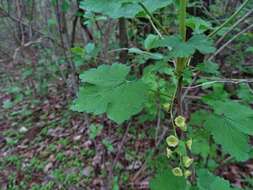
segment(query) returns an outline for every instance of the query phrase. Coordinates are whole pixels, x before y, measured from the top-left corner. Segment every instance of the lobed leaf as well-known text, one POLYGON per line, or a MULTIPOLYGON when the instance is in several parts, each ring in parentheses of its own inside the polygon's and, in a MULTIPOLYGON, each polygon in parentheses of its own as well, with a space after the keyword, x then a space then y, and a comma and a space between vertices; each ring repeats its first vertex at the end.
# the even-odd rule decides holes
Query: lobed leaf
POLYGON ((147 39, 145 40, 144 44, 147 49, 151 49, 156 48, 165 47, 169 48, 170 52, 170 55, 175 58, 181 57, 180 58, 192 56, 197 50, 203 54, 207 54, 211 53, 215 51, 215 49, 212 45, 212 41, 209 40, 206 35, 200 34, 198 34, 193 36, 186 42, 184 42, 179 36, 175 35, 171 36, 167 36, 163 38, 158 37, 160 36, 149 35, 147 39))
POLYGON ((247 106, 234 101, 228 101, 210 100, 206 100, 205 102, 211 106, 216 114, 221 118, 232 128, 236 129, 244 134, 253 135, 253 129, 252 125, 253 121, 253 110, 249 107, 247 106))
POLYGON ((102 65, 99 67, 95 69, 91 69, 85 72, 80 75, 80 78, 82 82, 86 82, 94 85, 103 86, 110 86, 117 85, 123 82, 124 82, 125 78, 128 74, 130 70, 131 69, 127 66, 122 64, 115 64, 111 65, 102 65))
MULTIPOLYGON (((137 14, 143 11, 142 7, 138 4, 141 0, 98 0, 100 1, 92 0, 84 0, 86 1, 81 1, 80 6, 80 8, 89 11, 106 15, 112 18, 118 18, 122 17, 131 18, 135 17, 137 14)), ((145 1, 141 1, 147 8, 150 12, 154 12, 156 10, 167 6, 172 3, 172 0, 143 0, 145 1)))
POLYGON ((235 190, 235 189, 231 187, 229 181, 225 180, 222 178, 214 175, 207 170, 205 169, 201 169, 197 171, 198 180, 197 181, 197 185, 199 190, 235 190))
POLYGON ((106 113, 110 119, 120 124, 126 120, 130 119, 130 117, 138 113, 143 109, 144 105, 147 100, 147 88, 145 84, 140 80, 134 81, 127 81, 126 78, 130 69, 130 68, 124 65, 118 64, 114 64, 110 66, 106 65, 102 65, 96 69, 92 69, 83 73, 80 77, 86 84, 85 86, 80 88, 79 95, 75 101, 73 106, 71 107, 73 111, 84 112, 91 113, 97 115, 101 114, 106 113))
POLYGON ((210 131, 216 143, 221 145, 223 150, 233 156, 239 161, 244 161, 248 159, 249 157, 249 153, 251 149, 248 143, 248 136, 242 133, 235 128, 232 127, 224 118, 217 116, 214 115, 210 115, 207 119, 205 125, 209 131, 210 131))
POLYGON ((155 178, 150 181, 150 186, 151 190, 186 190, 187 188, 187 186, 186 179, 183 177, 174 176, 170 170, 165 170, 155 176, 155 178))

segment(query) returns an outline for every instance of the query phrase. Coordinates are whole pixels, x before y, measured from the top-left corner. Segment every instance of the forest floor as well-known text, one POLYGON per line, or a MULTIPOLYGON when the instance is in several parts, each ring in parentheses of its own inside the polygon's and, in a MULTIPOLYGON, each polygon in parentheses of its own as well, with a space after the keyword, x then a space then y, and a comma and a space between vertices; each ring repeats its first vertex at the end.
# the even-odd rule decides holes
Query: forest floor
MULTIPOLYGON (((154 168, 158 165, 166 164, 166 157, 162 156, 156 156, 156 145, 154 136, 156 123, 139 124, 135 124, 134 120, 130 123, 126 123, 122 127, 114 124, 104 117, 94 117, 83 114, 77 114, 70 111, 69 107, 71 98, 63 84, 58 81, 48 83, 47 95, 43 96, 35 94, 26 95, 20 88, 14 85, 12 86, 1 83, 1 89, 9 89, 1 92, 0 100, 3 104, 0 109, 0 190, 20 190, 31 189, 36 190, 67 189, 71 190, 86 189, 107 189, 108 185, 113 185, 114 189, 131 189, 135 190, 142 189, 148 189, 149 180, 152 177, 154 168), (151 155, 154 149, 155 154, 151 155)), ((216 170, 218 175, 222 175, 233 183, 239 186, 243 183, 242 179, 253 174, 253 160, 245 163, 222 165, 216 170)), ((21 78, 17 77, 17 81, 21 78)))
MULTIPOLYGON (((115 125, 105 118, 95 118, 82 114, 75 114, 69 110, 69 104, 70 96, 64 91, 65 87, 60 84, 54 83, 48 90, 47 96, 27 96, 21 92, 19 88, 14 86, 8 86, 9 93, 1 92, 0 100, 3 104, 0 108, 0 190, 11 189, 19 190, 33 189, 103 189, 110 184, 106 184, 110 179, 116 188, 120 177, 120 189, 147 189, 150 173, 146 169, 142 167, 149 152, 147 151, 155 147, 154 139, 150 137, 150 133, 153 133, 152 125, 146 126, 137 126, 133 123, 129 123, 121 127, 115 125), (15 105, 7 104, 14 99, 19 99, 15 105), (91 124, 103 128, 97 130, 97 128, 88 128, 91 124)), ((7 87, 2 84, 2 89, 7 87)))

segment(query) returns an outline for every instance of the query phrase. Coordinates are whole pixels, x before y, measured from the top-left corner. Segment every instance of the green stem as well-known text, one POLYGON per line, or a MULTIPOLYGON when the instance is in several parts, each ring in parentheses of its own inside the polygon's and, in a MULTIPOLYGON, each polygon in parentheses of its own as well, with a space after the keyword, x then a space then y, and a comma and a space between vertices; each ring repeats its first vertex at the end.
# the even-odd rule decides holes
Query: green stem
POLYGON ((179 26, 179 33, 181 37, 184 40, 182 41, 186 41, 186 12, 187 4, 187 0, 180 0, 180 7, 178 11, 180 12, 178 12, 179 26))
POLYGON ((211 38, 213 37, 221 30, 225 27, 239 14, 246 6, 250 0, 246 0, 238 9, 234 14, 229 17, 226 21, 217 28, 212 33, 207 36, 211 38))
MULTIPOLYGON (((179 28, 179 33, 184 42, 185 40, 186 42, 186 18, 187 0, 180 0, 180 7, 178 11, 179 28)), ((178 58, 176 64, 176 74, 178 78, 180 78, 186 65, 186 58, 178 58)))
MULTIPOLYGON (((183 73, 186 65, 187 59, 188 58, 178 58, 176 61, 176 65, 175 72, 177 76, 177 80, 178 80, 175 93, 175 99, 174 97, 173 102, 176 100, 178 108, 178 114, 182 115, 181 104, 181 94, 183 82, 183 73)), ((183 41, 186 41, 186 23, 187 5, 187 1, 189 0, 180 0, 180 7, 178 11, 179 29, 179 34, 183 41)), ((174 119, 172 117, 173 121, 174 123, 174 119)), ((173 107, 172 108, 173 110, 173 107)))

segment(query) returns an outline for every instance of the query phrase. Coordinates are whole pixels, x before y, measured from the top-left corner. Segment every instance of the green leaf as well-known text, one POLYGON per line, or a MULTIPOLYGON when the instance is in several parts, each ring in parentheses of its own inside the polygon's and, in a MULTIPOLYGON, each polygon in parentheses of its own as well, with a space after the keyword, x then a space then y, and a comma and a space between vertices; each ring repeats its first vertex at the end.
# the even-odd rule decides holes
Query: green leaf
POLYGON ((122 64, 115 64, 111 65, 102 65, 97 68, 91 69, 85 72, 80 75, 80 80, 81 78, 82 82, 86 82, 92 84, 100 86, 110 86, 117 85, 123 82, 124 82, 125 78, 128 74, 130 70, 131 69, 127 66, 122 64))
POLYGON ((201 34, 202 35, 195 35, 188 40, 190 41, 185 42, 178 36, 177 35, 171 36, 167 36, 163 38, 160 38, 157 36, 148 37, 153 39, 152 40, 147 38, 148 48, 151 49, 156 48, 165 47, 169 48, 170 52, 170 56, 177 58, 178 57, 185 57, 192 56, 195 52, 197 50, 204 54, 206 54, 211 53, 215 51, 215 49, 212 45, 212 41, 209 40, 206 36, 201 34))
POLYGON ((96 86, 92 86, 88 85, 86 87, 82 87, 80 88, 78 97, 75 101, 71 108, 74 111, 92 113, 98 115, 106 112, 107 111, 109 95, 110 95, 110 89, 102 88, 96 86))
POLYGON ((155 48, 166 47, 170 49, 171 50, 170 52, 171 56, 176 57, 187 57, 191 55, 195 52, 195 49, 190 45, 182 40, 179 36, 175 35, 176 36, 167 36, 163 38, 159 38, 159 37, 153 39, 152 43, 149 44, 149 48, 151 49, 155 48))
POLYGON ((248 47, 246 50, 247 53, 253 53, 253 47, 248 47))
POLYGON ((194 112, 191 116, 190 125, 197 125, 202 127, 204 125, 204 121, 205 122, 207 117, 208 117, 210 113, 205 110, 201 110, 194 112))
POLYGON ((174 35, 170 36, 166 36, 163 38, 158 37, 160 36, 153 37, 152 43, 149 43, 149 49, 151 49, 163 47, 169 47, 167 48, 171 49, 177 45, 178 43, 182 43, 182 39, 178 36, 177 35, 174 35))
POLYGON ((198 64, 196 68, 197 71, 200 71, 204 73, 212 75, 216 75, 216 76, 220 74, 219 70, 219 66, 218 64, 211 61, 206 61, 206 62, 198 64))
POLYGON ((146 101, 146 97, 147 91, 146 85, 141 81, 136 81, 134 82, 128 82, 122 85, 121 85, 112 91, 110 104, 108 107, 108 114, 109 118, 117 122, 117 123, 121 123, 126 120, 130 119, 131 116, 136 114, 140 112, 143 108, 146 101))
MULTIPOLYGON (((113 18, 117 18, 124 17, 131 18, 135 17, 138 13, 143 11, 142 7, 138 4, 140 0, 101 0, 97 1, 91 0, 90 0, 81 1, 80 6, 83 9, 89 11, 103 14, 113 18)), ((147 8, 150 12, 153 12, 158 9, 165 7, 173 2, 171 1, 173 0, 146 0, 142 1, 147 8)))
POLYGON ((213 53, 216 49, 211 45, 213 44, 211 40, 207 39, 209 38, 202 34, 198 34, 200 35, 194 35, 189 39, 188 43, 194 48, 200 52, 204 54, 206 54, 213 53))
POLYGON ((71 108, 72 110, 82 112, 92 113, 96 115, 100 114, 107 113, 108 117, 119 124, 127 120, 132 116, 138 113, 143 109, 144 105, 147 100, 147 88, 145 84, 140 80, 134 81, 127 81, 126 78, 130 69, 130 68, 124 65, 118 64, 113 64, 112 66, 104 65, 99 66, 97 69, 92 69, 83 73, 80 77, 83 81, 87 83, 85 86, 80 88, 79 96, 75 101, 73 106, 71 108))
POLYGON ((216 143, 221 145, 223 150, 233 156, 238 160, 240 161, 244 161, 248 159, 249 157, 249 153, 251 149, 248 143, 248 136, 242 133, 232 126, 231 125, 227 120, 219 116, 214 115, 210 115, 205 123, 205 125, 207 128, 211 133, 216 143))
POLYGON ((165 170, 155 176, 150 182, 150 186, 151 190, 186 190, 187 186, 186 181, 184 177, 178 177, 174 176, 170 170, 165 170))
POLYGON ((95 139, 101 132, 103 128, 103 125, 97 124, 91 124, 89 127, 89 138, 91 139, 95 139))
POLYGON ((13 102, 12 101, 8 99, 9 100, 5 100, 3 103, 3 106, 1 106, 5 109, 9 109, 13 107, 13 102))
POLYGON ((238 97, 248 103, 251 103, 253 100, 253 91, 250 87, 249 85, 242 85, 244 84, 240 85, 240 87, 237 91, 237 95, 240 96, 238 97))
POLYGON ((151 48, 155 45, 153 45, 158 39, 159 41, 159 36, 151 34, 149 35, 148 35, 144 42, 144 48, 148 50, 151 49, 153 49, 151 48))
MULTIPOLYGON (((212 134, 213 138, 216 143, 221 145, 223 150, 240 161, 246 161, 249 157, 249 153, 251 149, 249 144, 248 134, 252 134, 253 113, 252 109, 248 107, 237 102, 231 101, 225 98, 223 101, 219 101, 215 100, 213 95, 209 95, 209 98, 204 97, 204 102, 208 104, 212 108, 214 113, 212 114, 202 111, 202 112, 197 112, 193 116, 192 123, 198 125, 203 126, 212 134), (199 113, 201 113, 199 118, 197 113, 199 113)), ((219 92, 217 88, 215 92, 219 92)))
POLYGON ((224 84, 223 84, 215 83, 217 84, 212 84, 204 88, 208 88, 212 87, 213 88, 213 92, 207 95, 202 97, 202 100, 206 103, 210 105, 208 102, 217 101, 215 100, 224 101, 228 101, 230 96, 229 95, 224 89, 224 84))
POLYGON ((94 52, 95 48, 96 48, 94 43, 88 43, 85 47, 85 52, 88 54, 92 54, 94 52))
POLYGON ((201 34, 207 30, 212 28, 211 25, 211 23, 200 18, 201 17, 195 17, 193 16, 189 18, 186 21, 186 25, 191 28, 194 32, 194 34, 201 34))
POLYGON ((114 150, 114 149, 113 145, 110 140, 104 139, 103 138, 102 142, 106 148, 108 150, 106 151, 113 152, 114 150))
POLYGON ((173 76, 174 72, 173 74, 173 68, 169 66, 168 66, 167 62, 157 62, 157 63, 150 65, 144 68, 144 75, 149 75, 153 73, 154 74, 156 73, 165 74, 169 76, 173 76))
POLYGON ((55 19, 51 19, 51 18, 47 20, 47 22, 49 26, 53 26, 57 25, 57 21, 55 19))
POLYGON ((209 142, 209 133, 206 132, 206 131, 205 131, 198 132, 198 135, 196 135, 191 139, 193 139, 192 148, 192 153, 194 154, 198 154, 202 156, 204 158, 206 158, 210 153, 211 155, 211 152, 209 142))
POLYGON ((199 189, 200 190, 233 190, 233 189, 230 185, 229 181, 225 180, 222 178, 214 175, 207 170, 205 169, 201 169, 197 171, 198 180, 197 181, 197 185, 199 189))
POLYGON ((163 55, 159 53, 152 53, 138 49, 139 48, 129 48, 128 51, 129 49, 129 53, 133 53, 143 56, 144 59, 148 59, 159 60, 163 59, 163 55))
POLYGON ((70 6, 68 1, 67 0, 63 0, 61 7, 62 10, 65 14, 67 12, 70 6))
POLYGON ((118 177, 114 177, 113 182, 113 186, 112 190, 119 190, 120 189, 119 186, 118 181, 118 177))
POLYGON ((69 50, 71 50, 71 54, 72 53, 76 56, 84 56, 85 52, 85 49, 81 47, 74 47, 69 50))
POLYGON ((216 115, 223 119, 227 124, 228 125, 232 128, 239 130, 239 131, 249 135, 253 135, 253 129, 252 125, 253 121, 253 110, 249 107, 245 105, 238 103, 238 102, 226 100, 226 101, 207 100, 206 103, 210 105, 213 109, 216 115))
POLYGON ((176 45, 173 47, 171 52, 170 53, 171 56, 175 58, 179 58, 177 57, 181 58, 190 56, 194 54, 195 53, 195 49, 191 46, 191 44, 184 42, 180 42, 179 40, 177 44, 176 42, 176 45))

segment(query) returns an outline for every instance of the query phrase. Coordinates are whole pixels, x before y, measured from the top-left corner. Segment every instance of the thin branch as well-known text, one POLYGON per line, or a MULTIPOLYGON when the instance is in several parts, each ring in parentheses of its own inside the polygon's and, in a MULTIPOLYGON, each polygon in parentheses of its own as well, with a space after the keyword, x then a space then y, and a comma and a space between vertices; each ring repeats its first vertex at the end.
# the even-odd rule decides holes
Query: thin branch
POLYGON ((252 80, 248 79, 223 79, 219 80, 211 81, 199 84, 194 86, 184 87, 184 89, 193 89, 201 87, 206 86, 212 85, 218 83, 231 83, 233 84, 246 83, 246 84, 253 83, 253 78, 252 80))
POLYGON ((157 109, 158 113, 157 111, 157 119, 156 132, 155 139, 155 143, 157 143, 159 133, 161 126, 161 108, 160 99, 158 103, 157 109))
POLYGON ((30 26, 32 31, 33 30, 35 32, 36 32, 41 35, 50 40, 58 46, 62 48, 64 48, 57 40, 49 36, 38 30, 33 27, 32 27, 28 24, 23 21, 18 19, 19 18, 14 17, 11 15, 5 10, 1 7, 0 6, 0 10, 4 16, 8 17, 10 19, 15 22, 20 23, 24 26, 29 28, 30 26))
POLYGON ((159 27, 161 31, 162 29, 162 32, 166 34, 167 32, 162 25, 151 13, 145 5, 141 2, 139 2, 139 5, 143 8, 144 12, 148 15, 154 24, 158 26, 158 29, 159 27))
POLYGON ((78 19, 79 18, 78 15, 76 15, 73 21, 72 27, 71 38, 71 47, 74 47, 75 43, 76 34, 76 30, 78 19))
POLYGON ((238 9, 234 14, 229 17, 226 21, 215 30, 210 34, 207 36, 211 38, 213 37, 221 30, 225 27, 235 18, 236 18, 236 17, 246 6, 250 1, 251 0, 246 0, 238 9))
POLYGON ((26 48, 34 44, 41 43, 43 38, 42 37, 38 39, 37 40, 28 42, 24 44, 21 44, 23 45, 15 49, 13 56, 13 61, 15 64, 16 57, 17 59, 18 52, 22 50, 22 48, 26 48))
POLYGON ((57 20, 58 26, 58 30, 61 43, 62 48, 63 46, 63 51, 64 57, 70 69, 70 75, 71 79, 70 82, 73 83, 69 85, 70 88, 74 96, 75 95, 76 95, 78 88, 78 81, 76 77, 76 70, 75 65, 72 59, 70 58, 69 60, 68 56, 70 48, 69 43, 67 27, 65 21, 64 13, 61 11, 60 6, 61 6, 59 0, 56 0, 55 12, 57 20))
POLYGON ((225 33, 217 40, 216 45, 217 45, 222 41, 223 41, 224 38, 235 28, 241 23, 248 17, 253 13, 253 9, 252 9, 247 13, 233 25, 231 26, 229 30, 225 33))
POLYGON ((209 59, 208 57, 208 61, 212 60, 213 58, 222 51, 231 43, 238 37, 252 28, 253 28, 253 24, 250 25, 246 28, 235 35, 228 41, 221 46, 209 59))
POLYGON ((147 16, 148 20, 149 20, 151 25, 156 32, 159 36, 161 38, 163 38, 162 34, 160 32, 153 22, 150 16, 147 16))
POLYGON ((114 160, 113 161, 113 165, 112 163, 113 169, 114 169, 119 158, 120 154, 122 151, 123 145, 124 145, 127 138, 127 137, 129 130, 130 127, 132 123, 130 121, 126 128, 125 132, 120 144, 119 145, 117 151, 117 153, 114 160))

